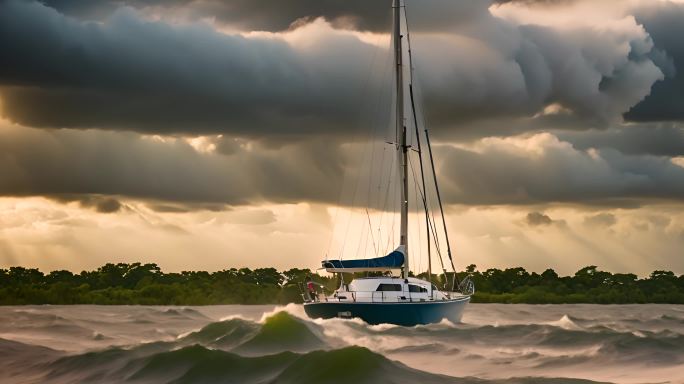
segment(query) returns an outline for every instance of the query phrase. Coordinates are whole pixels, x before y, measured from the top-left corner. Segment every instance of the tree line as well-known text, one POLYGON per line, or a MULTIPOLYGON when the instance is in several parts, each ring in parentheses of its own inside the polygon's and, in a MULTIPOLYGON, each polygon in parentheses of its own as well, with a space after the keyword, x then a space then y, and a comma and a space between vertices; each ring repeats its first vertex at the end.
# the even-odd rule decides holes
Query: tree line
MULTIPOLYGON (((64 270, 53 271, 46 274, 35 268, 13 267, 0 270, 0 305, 47 304, 158 305, 268 304, 283 304, 302 301, 301 293, 302 285, 309 276, 329 293, 339 285, 337 278, 320 275, 308 269, 293 268, 282 272, 272 268, 233 268, 216 272, 188 271, 177 273, 164 273, 155 263, 108 263, 92 271, 83 271, 77 274, 64 270)), ((633 274, 612 273, 599 270, 596 266, 589 266, 581 269, 571 276, 560 276, 550 268, 542 273, 528 272, 524 268, 490 269, 478 271, 476 265, 471 265, 457 276, 462 279, 468 275, 475 282, 476 290, 472 302, 501 303, 598 303, 602 304, 657 303, 684 304, 684 275, 678 276, 669 271, 655 271, 643 279, 633 274)), ((434 284, 443 288, 452 277, 443 274, 430 277, 434 284)), ((427 278, 426 273, 417 276, 427 278)))

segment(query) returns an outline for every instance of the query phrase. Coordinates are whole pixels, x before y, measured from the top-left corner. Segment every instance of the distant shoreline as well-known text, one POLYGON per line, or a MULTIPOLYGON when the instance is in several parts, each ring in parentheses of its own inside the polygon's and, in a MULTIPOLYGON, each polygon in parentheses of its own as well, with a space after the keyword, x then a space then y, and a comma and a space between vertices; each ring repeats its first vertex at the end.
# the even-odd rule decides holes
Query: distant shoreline
MULTIPOLYGON (((321 276, 308 269, 295 268, 280 272, 273 268, 247 269, 231 269, 215 272, 193 271, 177 273, 165 273, 155 264, 105 264, 95 271, 84 271, 78 274, 62 270, 45 274, 37 269, 14 267, 0 270, 0 305, 70 305, 178 305, 183 306, 272 304, 302 303, 300 285, 309 276, 331 293, 340 283, 335 277, 321 276)), ((476 266, 469 265, 466 272, 458 274, 459 279, 469 275, 475 283, 476 291, 472 298, 472 303, 529 304, 684 304, 684 275, 678 276, 668 271, 654 271, 648 278, 639 279, 635 274, 614 274, 599 270, 594 266, 582 268, 572 276, 558 276, 551 268, 540 274, 520 268, 477 270, 476 266)), ((433 275, 431 279, 437 286, 444 286, 445 275, 433 275)), ((417 276, 427 279, 426 273, 417 276)))

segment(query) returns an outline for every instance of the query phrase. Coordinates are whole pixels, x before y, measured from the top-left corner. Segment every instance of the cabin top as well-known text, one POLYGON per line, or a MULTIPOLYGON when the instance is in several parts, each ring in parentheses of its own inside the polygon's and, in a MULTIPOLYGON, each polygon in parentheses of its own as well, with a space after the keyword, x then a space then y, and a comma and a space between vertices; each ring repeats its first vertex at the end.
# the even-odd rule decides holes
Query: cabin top
POLYGON ((421 292, 428 293, 430 290, 437 291, 437 287, 424 280, 410 277, 406 279, 398 277, 370 277, 366 278, 358 278, 353 280, 349 285, 349 291, 363 291, 370 292, 374 291, 395 292, 413 292, 417 293, 421 292))

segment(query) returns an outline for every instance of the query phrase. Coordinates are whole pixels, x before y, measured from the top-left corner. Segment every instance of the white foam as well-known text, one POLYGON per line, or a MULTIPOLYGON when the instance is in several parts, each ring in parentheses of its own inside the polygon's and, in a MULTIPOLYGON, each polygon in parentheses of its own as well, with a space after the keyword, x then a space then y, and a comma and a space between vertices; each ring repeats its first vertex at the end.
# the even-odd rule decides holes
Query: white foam
POLYGON ((289 314, 304 320, 308 321, 310 320, 304 311, 303 305, 294 303, 290 303, 284 306, 276 306, 273 310, 263 313, 259 321, 261 323, 265 323, 266 319, 280 312, 285 312, 289 314))
POLYGON ((556 321, 546 323, 546 324, 554 326, 559 327, 566 330, 571 330, 580 331, 585 329, 570 319, 570 317, 566 314, 564 314, 561 319, 560 319, 556 321))
POLYGON ((255 320, 251 319, 250 319, 239 314, 233 314, 221 318, 220 317, 219 322, 227 321, 236 319, 241 320, 252 322, 255 320))

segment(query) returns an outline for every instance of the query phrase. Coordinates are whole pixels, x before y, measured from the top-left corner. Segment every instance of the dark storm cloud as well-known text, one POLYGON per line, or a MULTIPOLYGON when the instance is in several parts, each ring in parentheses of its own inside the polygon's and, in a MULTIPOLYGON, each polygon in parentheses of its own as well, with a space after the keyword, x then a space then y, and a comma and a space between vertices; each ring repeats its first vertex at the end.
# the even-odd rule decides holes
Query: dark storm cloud
POLYGON ((282 31, 288 29, 292 23, 300 19, 321 17, 362 30, 385 31, 390 28, 390 18, 391 0, 286 0, 168 0, 125 0, 107 1, 71 0, 46 0, 44 3, 66 14, 82 18, 103 18, 113 13, 122 5, 143 9, 150 8, 160 8, 168 12, 181 11, 193 17, 212 17, 223 23, 240 27, 249 30, 272 31, 282 31))
MULTIPOLYGON (((152 209, 165 212, 179 212, 201 209, 225 209, 225 205, 238 205, 265 202, 290 203, 309 201, 335 204, 363 206, 366 198, 383 210, 393 208, 381 202, 375 203, 376 195, 365 196, 370 187, 364 180, 379 181, 374 175, 362 173, 371 165, 358 166, 365 159, 357 146, 318 139, 268 146, 259 142, 224 138, 214 143, 231 142, 230 150, 207 153, 179 139, 144 137, 133 133, 69 130, 48 131, 10 126, 0 128, 0 196, 26 196, 41 195, 66 201, 79 201, 83 206, 110 213, 122 208, 120 201, 129 198, 147 200, 152 209), (355 180, 362 180, 358 192, 348 190, 355 180), (356 194, 365 195, 347 199, 342 197, 356 194)), ((574 203, 613 206, 626 206, 664 200, 677 201, 684 199, 684 168, 671 163, 668 158, 649 156, 627 156, 613 150, 581 151, 547 133, 524 139, 486 139, 476 151, 441 145, 436 148, 436 158, 445 202, 472 205, 574 203)), ((530 217, 536 223, 544 218, 530 217)))
MULTIPOLYGON (((250 31, 269 31, 276 32, 288 30, 300 22, 317 18, 324 18, 338 28, 377 32, 389 32, 391 25, 391 10, 392 0, 286 0, 169 0, 108 0, 96 2, 81 0, 46 0, 45 4, 56 9, 65 14, 83 19, 103 19, 111 15, 120 7, 125 5, 142 11, 164 13, 187 19, 211 18, 220 24, 227 25, 250 31)), ((477 17, 493 3, 489 0, 472 0, 457 2, 450 0, 417 0, 405 2, 405 7, 410 17, 411 29, 415 31, 442 31, 456 25, 472 21, 473 16, 477 17)))
POLYGON ((81 207, 92 209, 100 213, 115 213, 120 211, 124 206, 120 201, 113 197, 100 195, 83 195, 61 194, 54 196, 47 196, 52 199, 64 203, 73 202, 75 201, 79 203, 81 207))
POLYGON ((122 205, 111 196, 121 196, 152 200, 151 207, 159 211, 207 209, 219 209, 222 204, 247 204, 253 202, 333 201, 339 194, 344 154, 340 153, 337 145, 314 139, 273 148, 265 148, 256 143, 249 143, 228 155, 201 153, 183 140, 143 138, 133 133, 70 130, 46 131, 4 125, 0 130, 0 196, 26 196, 41 195, 66 202, 77 201, 83 206, 103 212, 116 212, 122 205), (154 203, 155 200, 177 202, 182 205, 154 203))
MULTIPOLYGON (((58 10, 62 13, 84 19, 103 19, 110 15, 123 5, 142 10, 151 10, 185 16, 191 18, 212 18, 221 23, 247 30, 270 31, 276 32, 286 30, 299 21, 321 17, 332 22, 336 27, 377 32, 388 32, 391 27, 391 10, 392 0, 286 0, 109 0, 97 1, 79 0, 44 0, 43 3, 58 10)), ((467 10, 485 9, 491 5, 513 2, 529 5, 560 5, 569 3, 574 0, 471 0, 459 3, 451 0, 407 0, 404 5, 411 17, 411 25, 413 30, 440 30, 468 20, 471 15, 467 10), (419 17, 425 8, 431 12, 431 20, 419 17)))
POLYGON ((121 203, 117 200, 112 198, 106 198, 97 201, 93 203, 96 210, 101 213, 111 213, 118 212, 122 207, 121 203))
POLYGON ((538 212, 531 212, 527 214, 525 221, 530 226, 539 226, 550 225, 554 222, 548 215, 538 212))
POLYGON ((442 48, 427 50, 415 49, 428 63, 435 63, 436 70, 427 71, 418 78, 426 89, 427 114, 433 123, 448 125, 463 119, 478 120, 495 116, 531 116, 537 114, 550 104, 556 104, 567 110, 572 122, 565 128, 586 129, 586 125, 602 127, 619 119, 620 115, 648 94, 653 83, 664 76, 647 56, 651 52, 650 40, 635 24, 634 29, 596 35, 592 30, 578 29, 563 32, 540 26, 514 26, 491 19, 469 32, 473 35, 496 36, 485 46, 467 44, 460 50, 450 49, 447 41, 440 37, 416 38, 425 46, 442 48), (626 56, 623 47, 627 44, 632 47, 626 56), (471 52, 466 58, 461 55, 464 51, 471 52))
POLYGON ((439 153, 442 160, 439 168, 448 202, 482 205, 501 204, 574 203, 630 207, 642 202, 664 200, 681 201, 684 197, 684 168, 672 163, 669 158, 644 155, 640 156, 628 156, 612 149, 579 151, 566 142, 562 142, 550 134, 540 134, 527 139, 506 139, 488 140, 476 151, 450 147, 441 147, 439 153))
POLYGON ((598 130, 575 132, 558 132, 557 136, 562 140, 570 142, 578 149, 585 150, 592 148, 611 148, 625 154, 639 155, 646 154, 671 157, 684 156, 684 127, 674 123, 650 123, 652 124, 631 125, 605 130, 598 130))
POLYGON ((684 45, 681 40, 684 35, 684 4, 664 2, 654 2, 639 8, 635 12, 635 16, 638 22, 642 23, 653 39, 658 51, 654 52, 656 56, 656 61, 667 76, 664 81, 657 82, 653 87, 651 94, 641 103, 632 108, 625 116, 628 120, 639 121, 684 121, 684 45))
MULTIPOLYGON (((132 9, 119 9, 101 23, 71 19, 40 4, 10 0, 0 3, 0 49, 5 54, 0 65, 0 92, 4 116, 28 126, 118 129, 190 135, 221 132, 246 136, 327 134, 347 135, 357 128, 361 107, 372 104, 390 85, 372 74, 373 63, 384 64, 378 49, 347 34, 331 30, 320 22, 297 31, 307 43, 293 46, 279 39, 244 37, 220 33, 206 24, 177 24, 146 20, 132 9)), ((414 35, 417 77, 431 123, 437 129, 451 129, 482 118, 532 115, 557 102, 580 120, 599 124, 616 119, 644 97, 662 73, 651 60, 650 38, 637 26, 597 34, 586 28, 564 32, 541 26, 518 26, 490 14, 487 2, 458 2, 439 0, 412 10, 417 25, 449 25, 441 34, 427 33, 414 35)))
POLYGON ((316 131, 351 129, 357 121, 359 103, 356 97, 363 89, 362 71, 367 69, 376 49, 349 36, 331 35, 323 42, 315 42, 303 51, 296 51, 283 41, 271 39, 249 39, 221 34, 205 25, 178 26, 142 20, 131 10, 121 9, 103 24, 80 22, 66 18, 57 12, 36 3, 5 1, 0 4, 0 49, 4 53, 0 65, 0 80, 4 114, 15 120, 32 126, 119 128, 158 132, 185 132, 191 134, 228 130, 232 132, 256 134, 263 130, 273 134, 298 134, 316 131))

